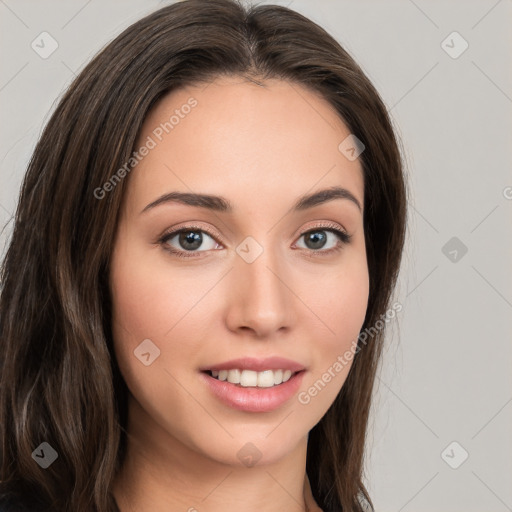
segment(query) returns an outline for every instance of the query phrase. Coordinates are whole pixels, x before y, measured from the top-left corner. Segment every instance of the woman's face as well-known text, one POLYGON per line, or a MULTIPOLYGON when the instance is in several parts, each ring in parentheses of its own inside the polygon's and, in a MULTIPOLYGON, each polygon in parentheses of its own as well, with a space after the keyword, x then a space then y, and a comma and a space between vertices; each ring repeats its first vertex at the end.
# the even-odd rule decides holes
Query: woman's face
POLYGON ((228 464, 267 463, 278 460, 291 452, 328 410, 346 379, 367 306, 369 287, 363 221, 364 185, 360 160, 348 157, 338 147, 351 133, 326 101, 298 85, 272 79, 263 87, 235 78, 224 78, 205 85, 173 91, 161 100, 146 118, 137 145, 140 161, 131 169, 111 262, 111 283, 115 352, 130 393, 131 427, 161 452, 178 449, 228 464), (323 202, 322 195, 295 208, 299 199, 335 187, 347 191, 323 202), (171 201, 170 193, 189 194, 171 201), (349 234, 349 242, 334 230, 349 234), (291 374, 286 383, 275 384, 291 374))

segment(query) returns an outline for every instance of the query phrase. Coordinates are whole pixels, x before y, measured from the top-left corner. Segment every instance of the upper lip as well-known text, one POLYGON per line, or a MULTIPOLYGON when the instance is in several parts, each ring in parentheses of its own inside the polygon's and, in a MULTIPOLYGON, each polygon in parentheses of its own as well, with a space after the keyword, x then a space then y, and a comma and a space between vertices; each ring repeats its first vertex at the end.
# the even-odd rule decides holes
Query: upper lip
POLYGON ((304 365, 292 360, 280 357, 271 357, 259 359, 248 357, 243 357, 201 368, 200 371, 237 369, 244 370, 251 370, 259 372, 267 370, 289 370, 293 372, 297 372, 305 369, 304 365))

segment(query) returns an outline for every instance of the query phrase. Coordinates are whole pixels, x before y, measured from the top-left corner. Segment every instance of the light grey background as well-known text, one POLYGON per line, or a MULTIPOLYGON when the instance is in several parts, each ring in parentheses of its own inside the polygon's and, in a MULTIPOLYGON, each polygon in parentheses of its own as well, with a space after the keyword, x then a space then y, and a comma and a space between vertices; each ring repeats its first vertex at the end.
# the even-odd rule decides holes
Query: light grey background
MULTIPOLYGON (((270 2, 289 6, 323 26, 355 57, 383 96, 403 141, 411 195, 408 242, 396 297, 404 306, 391 330, 378 384, 368 446, 367 482, 378 511, 459 512, 512 510, 512 351, 511 336, 512 290, 512 239, 510 229, 512 202, 511 144, 512 126, 512 33, 510 29, 512 2, 508 0, 429 2, 425 0, 319 1, 291 0, 270 2), (447 54, 461 51, 465 42, 452 32, 457 31, 470 46, 456 59, 447 54), (470 456, 456 469, 451 468, 461 462, 465 450, 470 456), (455 236, 455 245, 442 249, 455 236), (468 249, 462 256, 461 243, 468 249)), ((38 137, 63 90, 91 57, 127 26, 167 2, 134 0, 122 1, 28 1, 0 0, 0 35, 1 39, 0 98, 2 121, 0 128, 0 224, 5 227, 0 242, 2 250, 9 237, 21 179, 38 137), (50 33, 60 46, 49 58, 43 60, 30 46, 44 30, 50 33)))

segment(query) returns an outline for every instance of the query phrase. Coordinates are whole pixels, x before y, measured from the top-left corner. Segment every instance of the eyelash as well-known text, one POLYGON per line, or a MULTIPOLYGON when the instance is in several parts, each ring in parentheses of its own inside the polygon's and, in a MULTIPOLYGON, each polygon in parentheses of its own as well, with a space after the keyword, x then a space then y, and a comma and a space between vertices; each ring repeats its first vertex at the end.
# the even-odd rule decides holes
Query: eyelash
MULTIPOLYGON (((157 241, 166 251, 179 258, 189 258, 200 257, 201 253, 206 251, 179 251, 165 244, 175 236, 184 232, 202 232, 207 234, 214 239, 217 237, 209 230, 199 226, 189 225, 173 231, 165 232, 157 241)), ((312 253, 314 253, 310 257, 320 256, 321 257, 330 255, 339 251, 343 248, 343 245, 350 243, 352 236, 344 231, 337 228, 332 224, 327 225, 322 225, 314 226, 301 234, 299 238, 312 232, 321 231, 328 231, 337 235, 340 241, 335 247, 327 250, 305 250, 312 253)))

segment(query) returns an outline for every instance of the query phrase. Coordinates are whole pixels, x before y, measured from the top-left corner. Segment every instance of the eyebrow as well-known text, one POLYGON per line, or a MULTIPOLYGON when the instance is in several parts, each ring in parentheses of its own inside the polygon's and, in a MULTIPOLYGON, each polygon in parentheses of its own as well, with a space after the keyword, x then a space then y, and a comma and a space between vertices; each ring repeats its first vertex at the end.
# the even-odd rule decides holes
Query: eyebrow
MULTIPOLYGON (((162 204, 173 202, 181 203, 189 206, 198 207, 220 212, 231 213, 234 211, 232 203, 225 197, 206 194, 178 192, 170 192, 159 197, 144 208, 141 212, 141 214, 162 204)), ((362 213, 362 207, 358 199, 347 189, 335 186, 330 188, 321 190, 308 195, 301 196, 292 207, 292 211, 302 211, 336 199, 345 199, 354 203, 362 213)))

